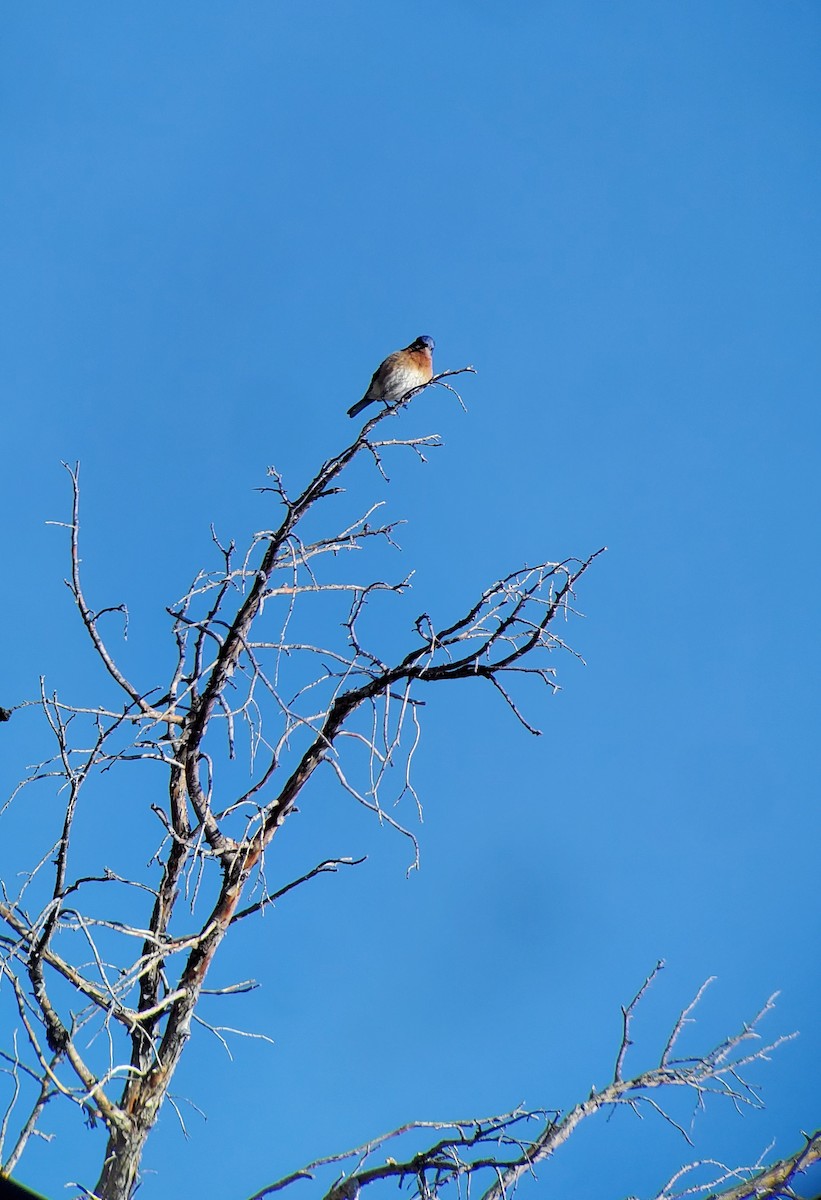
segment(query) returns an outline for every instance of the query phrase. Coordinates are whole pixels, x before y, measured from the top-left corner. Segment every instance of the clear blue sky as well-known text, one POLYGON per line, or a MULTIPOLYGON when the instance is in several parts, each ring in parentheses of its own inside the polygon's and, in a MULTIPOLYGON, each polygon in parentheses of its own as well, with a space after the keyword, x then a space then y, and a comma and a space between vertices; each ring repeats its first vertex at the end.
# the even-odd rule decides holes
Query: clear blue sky
MULTIPOLYGON (((567 631, 588 666, 560 663, 563 692, 527 708, 545 736, 531 739, 490 695, 462 687, 430 698, 415 780, 425 807, 421 872, 405 880, 406 843, 351 812, 325 779, 268 866, 280 882, 327 855, 370 855, 359 871, 318 881, 238 936, 217 967, 222 982, 254 975, 263 988, 219 1010, 221 1022, 264 1030, 277 1044, 237 1043, 233 1068, 208 1036, 197 1032, 174 1087, 208 1115, 187 1108, 188 1142, 168 1107, 146 1157, 143 1196, 243 1197, 287 1171, 407 1119, 499 1111, 519 1103, 567 1107, 612 1073, 620 1009, 659 956, 670 964, 637 1025, 637 1067, 658 1049, 659 1032, 707 975, 718 975, 692 1048, 733 1030, 776 988, 783 994, 768 1031, 802 1035, 756 1073, 768 1110, 742 1119, 714 1108, 695 1124, 696 1155, 751 1162, 775 1139, 778 1155, 818 1123, 819 596, 819 435, 821 7, 811 2, 459 2, 68 4, 6 5, 0 51, 3 192, 0 355, 5 706, 36 695, 39 675, 78 701, 94 699, 100 684, 62 581, 68 569, 63 535, 45 522, 67 518, 69 494, 60 459, 83 462, 86 566, 95 604, 130 602, 131 648, 150 668, 166 651, 164 612, 206 557, 210 521, 226 539, 267 525, 270 511, 256 492, 272 462, 295 484, 352 433, 346 414, 384 354, 423 332, 436 337, 438 368, 476 364, 464 415, 445 393, 425 394, 402 419, 408 432, 441 432, 447 444, 426 467, 397 466, 389 488, 363 470, 358 486, 406 520, 396 575, 415 569, 415 609, 450 615, 488 581, 522 563, 609 548, 579 590, 585 618, 567 631)), ((650 1195, 689 1154, 668 1126, 622 1118, 574 1138, 528 1194, 650 1195)), ((94 1183, 103 1139, 54 1114, 45 1124, 63 1136, 26 1156, 19 1177, 55 1198, 68 1178, 94 1183)), ((3 794, 48 744, 33 709, 1 729, 3 794)), ((0 847, 0 875, 18 868, 10 841, 39 831, 37 804, 18 804, 0 847)), ((107 820, 127 827, 137 793, 110 797, 107 820)))

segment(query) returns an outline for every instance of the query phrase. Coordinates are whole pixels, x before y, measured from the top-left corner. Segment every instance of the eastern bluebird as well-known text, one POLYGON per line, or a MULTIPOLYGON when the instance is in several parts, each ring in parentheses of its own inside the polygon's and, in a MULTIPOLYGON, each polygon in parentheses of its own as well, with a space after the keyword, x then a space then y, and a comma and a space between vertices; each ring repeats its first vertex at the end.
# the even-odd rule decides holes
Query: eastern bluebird
POLYGON ((380 400, 388 402, 399 400, 411 390, 426 385, 433 377, 433 361, 434 339, 423 334, 405 348, 390 354, 378 367, 363 398, 348 411, 349 417, 355 417, 370 403, 380 400))

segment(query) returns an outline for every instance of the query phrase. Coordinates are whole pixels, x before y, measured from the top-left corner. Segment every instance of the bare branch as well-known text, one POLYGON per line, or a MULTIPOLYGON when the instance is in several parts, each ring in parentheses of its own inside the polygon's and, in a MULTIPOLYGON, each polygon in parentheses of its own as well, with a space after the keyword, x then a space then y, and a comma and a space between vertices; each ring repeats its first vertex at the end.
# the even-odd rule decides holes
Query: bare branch
MULTIPOLYGON (((647 977, 634 997, 626 1007, 622 1006, 623 1031, 613 1076, 613 1081, 617 1084, 622 1078, 622 1069, 625 1056, 629 1047, 633 1044, 630 1038, 630 1025, 636 1008, 657 976, 664 968, 664 960, 659 960, 653 970, 647 977)), ((669 1041, 662 1058, 662 1065, 664 1065, 666 1055, 675 1039, 674 1035, 669 1041)))
POLYGON ((355 866, 360 865, 366 861, 366 856, 357 859, 345 858, 326 860, 305 874, 255 903, 235 913, 230 922, 236 922, 263 909, 302 884, 322 873, 336 873, 340 866, 355 866))
MULTIPOLYGON (((416 1122, 400 1127, 352 1149, 320 1159, 257 1192, 250 1200, 258 1200, 301 1179, 314 1178, 321 1168, 353 1160, 353 1168, 338 1177, 324 1193, 325 1200, 349 1200, 373 1184, 390 1179, 408 1187, 412 1200, 440 1196, 445 1187, 485 1177, 482 1200, 500 1200, 511 1193, 524 1173, 532 1173, 537 1164, 551 1157, 583 1120, 605 1109, 623 1105, 636 1113, 640 1104, 649 1108, 674 1127, 689 1144, 689 1135, 652 1094, 658 1089, 684 1087, 701 1097, 706 1091, 738 1098, 749 1088, 739 1075, 742 1064, 763 1060, 767 1047, 748 1055, 743 1047, 749 1037, 759 1037, 756 1027, 760 1018, 772 1008, 769 1001, 754 1020, 702 1056, 669 1062, 669 1050, 682 1026, 680 1015, 662 1056, 668 1063, 625 1079, 623 1069, 630 1040, 630 1024, 637 1008, 664 965, 659 962, 630 1002, 622 1010, 622 1032, 613 1080, 601 1090, 592 1089, 587 1099, 566 1112, 520 1108, 489 1118, 449 1122, 416 1122), (399 1151, 376 1163, 371 1160, 388 1144, 428 1128, 440 1135, 428 1146, 403 1157, 399 1151)), ((821 1156, 821 1133, 813 1135, 801 1152, 763 1171, 724 1171, 721 1182, 746 1176, 745 1182, 720 1193, 721 1200, 752 1200, 756 1196, 774 1196, 794 1174, 821 1156)), ((690 1168, 678 1172, 655 1200, 672 1200, 707 1189, 696 1186, 677 1193, 674 1189, 690 1168)), ((688 1020, 694 1009, 693 1003, 684 1010, 688 1020)))

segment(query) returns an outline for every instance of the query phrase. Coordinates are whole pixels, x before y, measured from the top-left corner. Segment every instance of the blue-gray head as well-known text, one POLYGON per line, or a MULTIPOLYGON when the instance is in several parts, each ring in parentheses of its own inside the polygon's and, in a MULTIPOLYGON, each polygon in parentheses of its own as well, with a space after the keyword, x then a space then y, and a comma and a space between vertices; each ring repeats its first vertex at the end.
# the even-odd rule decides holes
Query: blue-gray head
POLYGON ((428 335, 420 335, 414 342, 410 348, 413 349, 426 349, 433 353, 435 346, 434 339, 428 335))

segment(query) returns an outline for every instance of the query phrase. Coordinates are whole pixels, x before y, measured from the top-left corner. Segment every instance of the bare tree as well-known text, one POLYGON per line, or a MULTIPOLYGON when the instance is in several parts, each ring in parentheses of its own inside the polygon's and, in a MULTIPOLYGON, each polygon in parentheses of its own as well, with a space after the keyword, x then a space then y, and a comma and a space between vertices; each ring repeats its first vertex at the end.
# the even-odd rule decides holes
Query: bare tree
MULTIPOLYGON (((53 739, 54 752, 31 771, 16 791, 46 783, 66 797, 60 827, 15 891, 2 884, 0 978, 17 1008, 17 1028, 1 1055, 11 1092, 0 1128, 2 1172, 14 1171, 48 1104, 58 1099, 78 1107, 90 1123, 102 1122, 108 1135, 103 1164, 93 1194, 103 1200, 128 1200, 137 1185, 141 1157, 186 1044, 214 957, 231 928, 315 876, 355 865, 352 859, 328 859, 275 892, 267 888, 265 867, 272 843, 320 766, 352 799, 408 838, 414 865, 419 857, 415 834, 397 818, 394 802, 405 796, 418 805, 411 777, 424 686, 456 680, 486 681, 528 731, 536 732, 513 696, 516 675, 526 675, 555 690, 554 652, 568 649, 556 628, 571 615, 575 587, 600 551, 587 557, 520 568, 494 581, 455 616, 418 615, 408 645, 388 656, 367 630, 368 611, 383 594, 403 594, 409 582, 348 576, 339 566, 345 555, 392 541, 396 523, 382 521, 375 504, 353 519, 326 521, 344 472, 359 456, 369 456, 382 474, 387 456, 408 450, 421 459, 440 443, 438 437, 385 437, 383 424, 410 403, 418 388, 370 419, 349 446, 323 464, 302 492, 292 496, 275 470, 265 491, 278 505, 278 524, 257 534, 242 552, 212 534, 217 566, 198 573, 184 596, 167 610, 173 654, 165 677, 132 679, 110 648, 110 622, 128 619, 124 605, 94 608, 81 579, 79 471, 69 467, 72 493, 69 588, 113 698, 89 707, 68 701, 41 683, 38 704, 53 739), (72 869, 74 827, 86 793, 107 786, 134 763, 145 773, 146 806, 156 829, 151 870, 140 875, 111 870, 103 837, 95 870, 81 874, 72 869)), ((565 1115, 521 1109, 488 1119, 410 1126, 304 1169, 258 1192, 260 1197, 313 1174, 322 1164, 354 1163, 325 1193, 334 1200, 386 1179, 412 1180, 424 1200, 451 1184, 490 1171, 486 1200, 496 1200, 564 1141, 582 1119, 609 1105, 658 1107, 649 1094, 658 1087, 685 1086, 699 1097, 715 1088, 742 1104, 752 1095, 739 1072, 766 1051, 746 1052, 757 1023, 697 1061, 672 1057, 685 1012, 654 1071, 624 1079, 631 1004, 612 1083, 565 1115), (424 1128, 435 1131, 434 1143, 402 1160, 372 1161, 387 1142, 424 1128)), ((816 1138, 793 1163, 793 1173, 817 1151, 816 1138)), ((432 383, 448 388, 456 371, 439 374, 432 383)), ((658 1196, 670 1200, 677 1194, 672 1184, 658 1196)))

